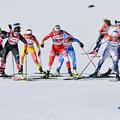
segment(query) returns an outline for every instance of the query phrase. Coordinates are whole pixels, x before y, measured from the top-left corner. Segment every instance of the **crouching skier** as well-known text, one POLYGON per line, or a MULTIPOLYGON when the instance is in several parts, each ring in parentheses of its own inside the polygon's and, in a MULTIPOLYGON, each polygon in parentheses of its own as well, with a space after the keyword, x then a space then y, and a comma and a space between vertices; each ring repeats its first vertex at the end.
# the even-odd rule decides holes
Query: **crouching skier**
POLYGON ((112 25, 111 26, 111 21, 108 19, 104 19, 103 22, 104 22, 100 29, 99 30, 99 35, 98 39, 96 43, 96 45, 92 51, 91 50, 90 54, 98 55, 97 54, 101 46, 101 41, 108 36, 108 32, 110 28, 112 25))
MULTIPOLYGON (((116 39, 119 39, 117 40, 118 44, 118 48, 119 58, 120 60, 120 23, 117 23, 117 21, 115 21, 114 30, 118 32, 118 35, 116 39)), ((112 63, 109 68, 105 73, 101 74, 102 77, 108 77, 110 74, 114 69, 114 65, 112 63)))
POLYGON ((41 74, 43 73, 44 75, 45 71, 43 71, 42 67, 38 61, 36 53, 34 47, 34 43, 35 43, 38 49, 38 55, 40 58, 40 53, 41 53, 40 49, 40 45, 38 41, 34 35, 32 34, 32 30, 31 29, 27 29, 25 34, 24 35, 25 40, 26 38, 27 44, 24 45, 22 50, 21 53, 21 57, 20 55, 21 59, 21 67, 20 71, 23 72, 23 70, 24 58, 26 53, 24 52, 30 53, 34 61, 34 62, 36 65, 41 74))
MULTIPOLYGON (((73 71, 73 76, 77 76, 76 77, 80 75, 77 73, 76 56, 75 51, 72 45, 72 42, 77 42, 80 46, 82 49, 84 46, 84 44, 77 39, 70 36, 68 35, 70 34, 64 33, 64 35, 63 44, 67 53, 71 59, 72 63, 73 71)), ((59 61, 56 71, 56 75, 59 76, 60 76, 60 70, 62 65, 64 61, 64 59, 62 55, 57 56, 59 57, 59 61)))
MULTIPOLYGON (((112 60, 114 68, 114 70, 116 73, 116 80, 119 81, 120 79, 119 75, 118 62, 119 57, 118 48, 119 48, 118 44, 119 32, 117 31, 113 31, 111 35, 112 36, 108 36, 108 41, 109 39, 108 43, 107 47, 108 45, 108 49, 106 50, 110 50, 106 52, 109 52, 110 53, 112 60)), ((101 59, 100 59, 97 67, 94 73, 89 76, 90 77, 97 77, 97 75, 104 61, 101 59)), ((101 56, 106 58, 106 56, 104 56, 104 55, 106 51, 104 51, 103 55, 101 56)))
POLYGON ((63 36, 65 32, 66 33, 70 35, 70 34, 66 32, 63 30, 61 30, 60 25, 56 25, 53 29, 53 31, 51 32, 42 39, 42 44, 41 45, 43 48, 45 40, 50 39, 48 38, 52 38, 53 44, 52 43, 52 48, 50 53, 48 67, 47 68, 47 72, 45 76, 44 77, 48 78, 49 76, 51 67, 53 63, 54 59, 57 54, 59 54, 63 56, 66 63, 66 66, 68 70, 68 73, 71 77, 72 74, 69 60, 68 55, 65 50, 64 46, 63 45, 63 38, 64 40, 63 36))
POLYGON ((5 67, 7 56, 10 51, 13 53, 15 60, 18 72, 20 74, 20 78, 21 76, 22 78, 20 68, 19 52, 18 45, 18 41, 21 40, 24 44, 28 44, 27 43, 23 36, 20 34, 21 30, 20 24, 15 24, 13 25, 13 29, 12 31, 12 26, 10 25, 9 24, 10 32, 7 33, 7 42, 5 44, 5 46, 4 46, 2 55, 1 60, 1 64, 0 68, 2 69, 2 73, 1 76, 5 76, 3 77, 7 76, 5 73, 5 67))
MULTIPOLYGON (((111 23, 109 19, 104 19, 104 23, 100 29, 99 30, 99 35, 96 45, 93 50, 93 51, 90 52, 90 54, 94 54, 96 56, 98 52, 101 45, 101 43, 104 39, 108 41, 109 34, 108 36, 108 34, 111 28, 113 29, 113 25, 111 25, 111 23)), ((108 56, 109 54, 110 47, 108 43, 107 44, 107 45, 104 50, 102 54, 98 63, 98 65, 96 69, 96 73, 95 71, 94 73, 89 76, 91 77, 96 77, 98 73, 99 70, 101 69, 102 65, 108 56)))

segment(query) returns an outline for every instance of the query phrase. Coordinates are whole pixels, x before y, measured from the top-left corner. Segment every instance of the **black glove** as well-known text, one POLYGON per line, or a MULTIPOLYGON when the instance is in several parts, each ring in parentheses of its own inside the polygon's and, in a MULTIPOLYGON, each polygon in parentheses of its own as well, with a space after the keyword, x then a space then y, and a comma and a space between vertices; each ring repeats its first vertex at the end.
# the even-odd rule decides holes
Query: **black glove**
POLYGON ((43 44, 42 42, 41 47, 44 48, 44 43, 43 44))
POLYGON ((38 54, 39 57, 41 55, 41 51, 39 49, 38 54))
POLYGON ((84 44, 80 42, 79 44, 82 49, 84 46, 84 44))
POLYGON ((9 29, 12 30, 12 25, 10 24, 8 24, 9 29))

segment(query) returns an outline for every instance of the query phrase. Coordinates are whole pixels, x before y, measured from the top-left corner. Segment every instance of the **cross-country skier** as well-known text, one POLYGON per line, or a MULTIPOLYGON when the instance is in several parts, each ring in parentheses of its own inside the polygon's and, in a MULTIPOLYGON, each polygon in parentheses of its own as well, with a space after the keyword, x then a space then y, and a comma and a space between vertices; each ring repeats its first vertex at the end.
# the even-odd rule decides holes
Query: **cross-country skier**
POLYGON ((34 61, 34 62, 39 70, 41 74, 42 73, 45 73, 42 68, 42 67, 38 61, 34 46, 34 42, 35 43, 38 49, 38 55, 40 58, 40 53, 41 53, 40 49, 40 45, 38 41, 34 35, 32 34, 32 30, 31 29, 27 29, 25 34, 24 35, 25 40, 26 38, 27 44, 24 45, 22 50, 21 53, 21 70, 19 71, 23 72, 23 70, 24 58, 26 53, 24 52, 30 53, 34 61))
MULTIPOLYGON (((0 28, 0 59, 1 59, 3 50, 3 45, 2 42, 3 44, 3 39, 5 39, 7 34, 8 33, 0 28)), ((3 69, 0 69, 0 76, 1 76, 3 69)), ((0 60, 0 65, 1 63, 1 62, 0 60)))
MULTIPOLYGON (((104 19, 104 23, 101 28, 100 27, 99 34, 100 34, 97 42, 95 47, 92 52, 89 53, 96 55, 94 56, 96 56, 101 45, 101 41, 104 39, 106 39, 107 41, 108 37, 108 33, 110 28, 112 27, 113 30, 113 24, 112 26, 110 20, 106 19, 104 19)), ((98 72, 100 69, 102 65, 106 59, 109 54, 109 48, 110 48, 108 44, 107 45, 104 50, 102 54, 98 63, 98 65, 94 73, 89 76, 92 77, 96 77, 98 73, 98 72)))
MULTIPOLYGON (((110 74, 114 69, 114 65, 112 64, 111 64, 108 70, 106 70, 108 71, 102 74, 101 73, 101 77, 108 77, 110 74)), ((116 22, 118 21, 116 19, 115 22, 114 29, 113 30, 118 32, 119 34, 120 32, 120 22, 116 22)), ((120 60, 120 41, 118 41, 118 48, 119 58, 120 60)), ((118 38, 119 40, 119 35, 118 38)))
MULTIPOLYGON (((118 62, 119 57, 118 50, 118 43, 119 39, 118 39, 120 36, 119 32, 117 31, 113 31, 111 35, 112 36, 108 36, 108 41, 109 39, 108 43, 107 48, 104 52, 102 57, 106 57, 105 58, 108 56, 104 56, 106 51, 109 52, 110 55, 112 59, 114 67, 114 71, 116 72, 116 80, 119 81, 120 79, 119 75, 118 62)), ((103 63, 104 62, 100 60, 102 59, 100 59, 97 67, 94 73, 89 76, 90 77, 96 77, 103 63)))
POLYGON ((6 60, 7 56, 10 51, 13 53, 17 67, 18 72, 20 72, 20 63, 19 56, 18 41, 21 40, 24 44, 28 44, 27 43, 23 36, 20 34, 21 30, 20 24, 15 24, 13 25, 13 29, 12 31, 12 26, 10 25, 9 24, 10 32, 7 33, 7 42, 6 42, 4 47, 3 50, 1 60, 1 64, 0 68, 2 69, 1 76, 6 76, 5 72, 5 68, 6 60))
POLYGON ((108 19, 104 19, 103 21, 104 23, 99 30, 99 35, 98 39, 96 43, 96 45, 92 51, 91 50, 90 54, 95 54, 95 56, 98 52, 101 45, 101 41, 102 41, 104 37, 105 39, 108 35, 108 32, 111 26, 111 21, 108 19))
POLYGON ((49 77, 51 67, 53 63, 54 59, 57 54, 59 54, 63 56, 66 63, 66 66, 68 70, 68 74, 71 75, 72 75, 71 70, 70 64, 68 56, 68 54, 67 54, 63 45, 63 41, 64 37, 63 38, 64 33, 65 33, 69 34, 69 37, 72 38, 72 36, 70 34, 63 30, 62 31, 60 25, 55 25, 55 27, 54 27, 52 32, 51 32, 42 39, 42 43, 41 45, 43 48, 44 44, 44 43, 47 39, 52 38, 53 43, 52 46, 50 53, 48 66, 47 68, 47 72, 45 77, 49 77))
MULTIPOLYGON (((64 37, 63 44, 67 53, 71 59, 72 63, 73 70, 73 74, 74 76, 78 75, 77 71, 76 68, 77 70, 76 61, 76 56, 75 51, 72 45, 72 42, 77 42, 80 46, 82 49, 84 46, 84 44, 77 39, 72 37, 72 38, 69 39, 69 35, 65 33, 64 32, 64 37)), ((60 76, 60 70, 62 65, 64 61, 64 59, 62 55, 57 56, 59 57, 59 61, 56 71, 56 75, 59 76, 60 76)))
POLYGON ((5 39, 7 34, 8 33, 0 28, 0 58, 2 54, 3 47, 2 42, 3 44, 3 39, 5 39))

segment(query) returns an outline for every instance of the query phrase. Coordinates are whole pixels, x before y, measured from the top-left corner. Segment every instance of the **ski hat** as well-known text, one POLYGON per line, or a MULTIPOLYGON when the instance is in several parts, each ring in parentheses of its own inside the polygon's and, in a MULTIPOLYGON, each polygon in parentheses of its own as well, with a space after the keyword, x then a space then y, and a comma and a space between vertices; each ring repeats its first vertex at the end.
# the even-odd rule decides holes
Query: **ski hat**
POLYGON ((27 29, 26 32, 26 34, 31 35, 32 35, 32 30, 31 29, 27 29))
POLYGON ((13 27, 14 32, 21 32, 21 27, 20 23, 15 23, 14 22, 13 27))
POLYGON ((21 26, 20 23, 15 23, 14 22, 13 27, 18 27, 19 26, 20 27, 21 26))
POLYGON ((103 20, 109 27, 111 25, 111 21, 109 19, 105 19, 103 20))
POLYGON ((56 24, 58 25, 55 25, 54 29, 53 27, 54 31, 58 31, 57 32, 61 30, 61 29, 60 25, 56 24))
POLYGON ((21 32, 21 27, 18 26, 14 28, 14 32, 21 32))
POLYGON ((113 36, 111 37, 117 37, 118 35, 118 31, 113 31, 111 35, 113 36))

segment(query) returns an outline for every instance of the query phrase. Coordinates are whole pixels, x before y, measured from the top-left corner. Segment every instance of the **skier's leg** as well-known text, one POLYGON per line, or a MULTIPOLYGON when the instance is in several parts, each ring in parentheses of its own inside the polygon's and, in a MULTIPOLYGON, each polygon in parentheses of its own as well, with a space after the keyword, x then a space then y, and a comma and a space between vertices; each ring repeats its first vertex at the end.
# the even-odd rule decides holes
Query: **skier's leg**
POLYGON ((25 55, 26 54, 25 51, 24 46, 21 51, 20 57, 21 61, 20 71, 18 71, 22 73, 23 72, 23 68, 25 55))
POLYGON ((120 80, 119 73, 118 62, 119 54, 118 53, 118 49, 114 50, 116 49, 112 50, 114 49, 111 49, 110 52, 112 59, 114 67, 114 71, 116 72, 116 78, 119 82, 120 80))
POLYGON ((65 50, 66 49, 62 48, 60 49, 59 50, 60 54, 62 55, 66 63, 66 66, 68 70, 68 74, 71 76, 72 75, 71 68, 69 60, 68 55, 65 50))
POLYGON ((1 61, 0 67, 1 71, 0 69, 1 73, 1 76, 5 76, 5 69, 6 59, 8 54, 10 50, 8 45, 6 43, 2 52, 1 61))
POLYGON ((60 70, 62 65, 64 61, 64 59, 62 55, 59 55, 58 58, 58 63, 56 71, 56 74, 60 75, 60 70))
POLYGON ((14 56, 17 68, 18 72, 20 72, 21 74, 20 67, 20 63, 19 54, 19 50, 17 45, 16 45, 12 47, 11 50, 14 56))
POLYGON ((50 52, 49 61, 47 67, 47 72, 45 76, 44 77, 48 78, 49 76, 52 65, 57 52, 59 51, 56 51, 55 47, 54 49, 54 45, 52 45, 52 48, 50 52))
POLYGON ((31 55, 33 60, 37 67, 40 72, 41 73, 45 73, 42 68, 42 67, 39 62, 37 58, 37 56, 34 48, 32 47, 33 48, 28 48, 28 51, 31 55))
POLYGON ((0 47, 0 57, 2 57, 3 46, 1 44, 0 47))
POLYGON ((110 50, 109 45, 107 45, 103 53, 100 58, 99 63, 98 61, 98 65, 94 73, 89 76, 90 77, 96 77, 98 73, 101 68, 102 65, 106 59, 109 54, 109 48, 110 50))
POLYGON ((72 50, 69 50, 68 54, 70 57, 72 61, 73 70, 73 74, 77 75, 78 74, 76 69, 77 69, 76 65, 77 67, 76 62, 76 56, 75 52, 73 48, 70 49, 72 50))

